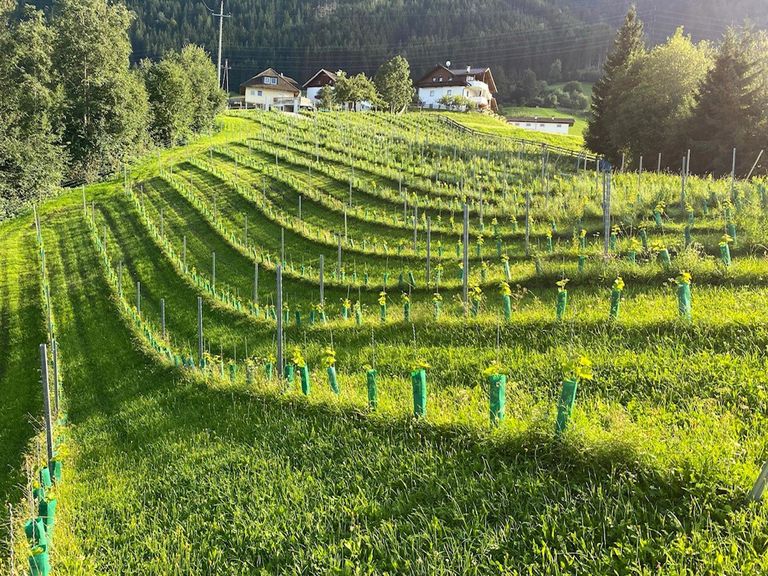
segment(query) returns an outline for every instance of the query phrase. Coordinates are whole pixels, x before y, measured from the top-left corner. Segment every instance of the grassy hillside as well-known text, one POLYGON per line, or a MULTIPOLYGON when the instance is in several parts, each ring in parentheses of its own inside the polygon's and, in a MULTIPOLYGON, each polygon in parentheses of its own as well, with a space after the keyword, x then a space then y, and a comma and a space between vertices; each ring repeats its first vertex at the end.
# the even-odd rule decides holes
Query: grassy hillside
MULTIPOLYGON (((511 125, 501 118, 478 113, 445 113, 448 117, 465 126, 479 132, 499 136, 504 136, 544 143, 577 151, 583 150, 584 144, 582 133, 574 129, 572 133, 568 135, 549 134, 520 128, 511 125)), ((504 115, 509 113, 510 108, 504 108, 504 115)), ((524 108, 516 108, 513 110, 535 110, 524 108)), ((584 124, 579 125, 583 131, 584 124)), ((557 111, 557 115, 563 114, 557 111)), ((545 109, 534 109, 540 111, 545 109)))
POLYGON ((575 113, 571 111, 565 111, 552 108, 526 107, 515 107, 509 106, 503 108, 502 113, 505 117, 516 116, 562 117, 574 118, 576 122, 570 130, 569 136, 577 136, 582 137, 587 127, 587 118, 585 113, 575 113))
POLYGON ((43 463, 26 413, 40 421, 37 345, 47 339, 41 286, 47 281, 58 342, 67 421, 56 425, 57 456, 64 462, 64 478, 48 496, 57 499, 56 528, 50 551, 54 574, 510 574, 524 565, 529 574, 763 574, 768 568, 766 507, 746 500, 766 453, 765 351, 768 346, 765 181, 738 182, 733 203, 730 181, 689 179, 682 203, 676 175, 615 174, 609 259, 603 259, 601 200, 592 165, 586 171, 566 156, 540 157, 540 148, 452 129, 435 114, 319 114, 315 119, 251 111, 222 117, 220 133, 146 159, 131 170, 127 189, 117 180, 85 188, 69 191, 40 207, 41 247, 30 214, 0 226, 0 298, 3 341, 0 392, 21 401, 0 407, 3 498, 13 502, 17 574, 26 569, 28 550, 21 523, 30 517, 31 481, 43 463), (469 271, 472 299, 464 306, 459 259, 463 201, 470 213, 469 271), (297 371, 293 381, 275 375, 277 314, 285 314, 286 361, 297 371), (197 352, 197 297, 202 298, 205 353, 197 352), (275 311, 277 264, 283 272, 285 309, 275 311), (531 190, 529 256, 525 252, 525 192, 531 190), (565 381, 578 380, 573 407, 560 400, 565 381), (490 402, 500 394, 494 374, 506 375, 504 410, 490 402), (421 367, 426 375, 426 410, 419 401, 421 367), (320 303, 319 257, 323 257, 325 302, 320 303), (677 297, 692 292, 690 316, 677 297), (725 230, 735 237, 726 251, 720 243, 725 230), (425 268, 429 217, 430 272, 425 268))

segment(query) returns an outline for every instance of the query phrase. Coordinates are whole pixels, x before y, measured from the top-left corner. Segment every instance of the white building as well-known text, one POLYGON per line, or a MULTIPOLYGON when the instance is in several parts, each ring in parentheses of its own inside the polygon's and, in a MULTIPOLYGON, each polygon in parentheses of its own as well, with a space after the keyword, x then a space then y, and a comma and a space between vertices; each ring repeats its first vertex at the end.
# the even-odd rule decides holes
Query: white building
POLYGON ((511 125, 528 130, 550 133, 569 135, 569 129, 576 123, 574 118, 538 117, 510 117, 506 119, 511 125))
POLYGON ((326 86, 332 89, 335 85, 337 78, 336 74, 325 69, 320 69, 317 73, 308 80, 303 86, 303 88, 306 92, 306 97, 313 102, 315 106, 319 106, 319 101, 320 91, 326 86))
POLYGON ((459 69, 449 67, 451 62, 447 62, 445 66, 441 65, 437 66, 415 83, 422 106, 429 109, 446 109, 439 101, 446 96, 463 96, 476 104, 479 110, 497 110, 497 104, 495 99, 496 87, 490 68, 474 67, 469 66, 459 69))
MULTIPOLYGON (((320 69, 317 73, 308 80, 302 87, 306 93, 306 97, 316 107, 320 107, 320 92, 325 88, 333 90, 338 79, 338 75, 325 69, 320 69)), ((362 101, 357 103, 356 111, 369 111, 373 109, 373 104, 368 101, 362 101)), ((343 108, 350 111, 355 111, 355 107, 353 103, 349 102, 343 105, 343 108)))
POLYGON ((302 109, 312 108, 313 104, 307 99, 301 97, 301 89, 295 80, 277 72, 271 67, 245 82, 240 87, 240 92, 244 99, 245 107, 267 110, 276 109, 288 112, 298 112, 302 109))

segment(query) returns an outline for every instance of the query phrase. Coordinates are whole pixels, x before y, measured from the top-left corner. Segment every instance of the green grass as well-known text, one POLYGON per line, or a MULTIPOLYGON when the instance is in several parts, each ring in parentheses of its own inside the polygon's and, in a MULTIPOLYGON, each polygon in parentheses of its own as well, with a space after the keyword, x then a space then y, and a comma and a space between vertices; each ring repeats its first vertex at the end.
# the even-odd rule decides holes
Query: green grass
POLYGON ((582 151, 584 144, 583 139, 579 134, 565 135, 548 134, 515 127, 500 118, 478 113, 468 113, 446 112, 446 116, 467 127, 482 133, 493 135, 528 140, 565 148, 576 151, 582 151))
MULTIPOLYGON (((391 166, 403 166, 420 198, 459 174, 503 211, 519 199, 524 176, 536 170, 536 158, 517 158, 515 146, 494 143, 503 154, 491 158, 487 139, 459 134, 431 115, 329 115, 318 118, 323 162, 310 175, 300 160, 311 155, 316 129, 308 121, 271 114, 227 117, 221 133, 140 163, 131 173, 145 213, 116 181, 92 187, 86 193, 96 204, 94 229, 84 221, 79 190, 66 193, 41 209, 70 425, 56 432, 64 440, 65 482, 58 488, 59 514, 54 552, 55 574, 464 574, 519 573, 534 574, 763 574, 767 568, 768 511, 744 500, 765 457, 768 402, 764 379, 768 333, 765 204, 757 183, 739 184, 738 206, 724 205, 729 183, 691 180, 687 196, 695 207, 694 250, 681 248, 686 214, 673 205, 679 190, 675 177, 648 175, 638 190, 636 174, 615 177, 618 258, 604 264, 595 232, 601 228, 594 176, 560 166, 547 190, 535 189, 534 246, 541 257, 541 272, 521 253, 522 232, 509 220, 520 213, 500 212, 511 265, 515 306, 511 322, 504 322, 498 286, 502 271, 490 237, 482 255, 491 263, 478 316, 464 317, 453 267, 439 322, 433 318, 432 286, 412 291, 411 321, 405 322, 399 288, 389 288, 387 322, 380 322, 376 284, 363 293, 362 327, 339 316, 346 286, 326 287, 328 322, 309 324, 309 306, 319 299, 315 277, 287 276, 285 290, 291 313, 301 307, 303 323, 286 322, 287 354, 299 347, 309 366, 311 393, 267 379, 263 367, 276 346, 274 322, 222 303, 222 289, 250 298, 254 258, 229 231, 242 231, 243 215, 249 214, 249 240, 273 255, 279 248, 279 225, 264 210, 278 209, 294 219, 298 193, 312 186, 325 195, 305 204, 307 222, 318 228, 337 228, 347 191, 344 178, 353 162, 359 179, 375 181, 382 194, 360 191, 359 197, 395 214, 400 208, 391 166), (624 259, 639 222, 660 199, 669 203, 664 230, 648 227, 650 241, 663 241, 674 256, 667 270, 643 250, 636 265, 624 259), (584 353, 594 362, 595 379, 581 381, 569 428, 559 437, 553 427, 566 362, 584 353), (196 356, 196 298, 204 296, 204 328, 212 362, 206 371, 179 368, 150 345, 159 338, 160 300, 166 300, 168 338, 160 344, 175 355, 196 356), (508 375, 506 418, 496 429, 489 426, 486 367, 498 362, 496 369, 508 375), (422 360, 428 364, 428 416, 413 419, 410 371, 422 360), (212 250, 216 252, 218 297, 199 289, 176 261, 186 235, 188 264, 209 279, 212 250), (693 273, 693 322, 679 319, 672 276, 683 269, 693 273), (740 232, 729 269, 717 261, 726 209, 740 232), (626 279, 620 318, 607 320, 611 284, 619 273, 626 279), (570 276, 568 309, 562 321, 555 320, 556 280, 570 276), (369 410, 365 364, 378 369, 380 407, 369 410), (322 358, 333 345, 341 391, 331 392, 322 358), (244 186, 261 190, 262 174, 268 185, 263 206, 248 199, 244 186), (574 247, 570 233, 582 225, 590 230, 586 249, 574 247), (543 248, 551 218, 557 222, 552 255, 543 248), (137 281, 142 285, 142 323, 133 317, 137 281), (123 299, 109 275, 123 262, 123 299), (514 173, 514 200, 499 183, 506 173, 514 173), (232 150, 255 161, 235 171, 232 150), (107 251, 100 256, 94 236, 106 233, 107 251), (272 168, 274 145, 283 155, 279 174, 272 168), (590 256, 583 272, 576 271, 578 253, 590 256), (158 167, 173 164, 173 176, 158 177, 158 167), (189 196, 169 183, 187 185, 189 196), (238 366, 231 381, 227 365, 238 366), (257 142, 253 152, 240 142, 257 142), (225 146, 211 155, 207 146, 225 146)), ((39 410, 36 355, 43 324, 32 226, 28 217, 0 226, 0 323, 2 340, 0 383, 21 404, 0 405, 0 462, 12 471, 0 485, 17 509, 16 535, 28 507, 15 484, 24 480, 20 464, 33 429, 17 426, 39 410)), ((289 222, 285 245, 294 260, 321 254, 334 263, 335 253, 289 222)), ((350 232, 392 241, 409 237, 406 227, 352 218, 350 232)), ((274 272, 266 265, 259 276, 263 300, 274 294, 274 272)), ((357 263, 382 273, 382 256, 356 253, 357 263)), ((25 560, 24 542, 18 538, 19 571, 25 560)), ((480 281, 476 258, 470 278, 480 281)))

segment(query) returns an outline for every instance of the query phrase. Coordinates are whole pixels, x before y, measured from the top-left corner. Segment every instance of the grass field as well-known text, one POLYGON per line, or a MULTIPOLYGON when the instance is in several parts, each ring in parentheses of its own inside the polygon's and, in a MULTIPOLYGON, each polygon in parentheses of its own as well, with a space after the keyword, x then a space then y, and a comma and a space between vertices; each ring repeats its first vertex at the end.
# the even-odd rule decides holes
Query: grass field
MULTIPOLYGON (((584 145, 581 133, 575 130, 569 135, 550 134, 514 127, 501 118, 478 113, 468 113, 446 112, 445 115, 465 126, 482 133, 499 136, 522 139, 558 146, 571 150, 578 151, 583 149, 584 145)), ((509 109, 505 108, 504 114, 507 114, 509 109)))
POLYGON ((65 474, 51 494, 57 499, 56 533, 49 552, 54 574, 425 574, 764 574, 768 568, 768 511, 747 497, 766 457, 768 314, 768 240, 766 183, 689 179, 683 198, 675 175, 614 174, 609 259, 603 259, 601 191, 594 169, 566 155, 540 156, 542 147, 456 130, 433 114, 321 114, 311 118, 250 111, 221 117, 217 134, 147 158, 130 170, 129 187, 111 180, 82 190, 69 190, 39 208, 44 269, 31 213, 0 225, 0 499, 13 504, 12 532, 2 509, 0 543, 14 536, 16 574, 26 573, 29 550, 22 527, 31 514, 33 477, 43 462, 38 448, 41 414, 38 345, 46 340, 45 281, 60 352, 66 419, 54 433, 65 474), (469 212, 469 302, 462 302, 461 237, 464 198, 469 212), (286 362, 297 370, 293 383, 276 375, 277 314, 283 315, 286 362), (201 297, 205 354, 198 356, 197 299, 201 297), (276 309, 278 264, 283 272, 284 309, 276 309), (495 375, 507 376, 503 412, 498 412, 498 384, 495 375), (561 396, 570 381, 578 383, 572 408, 561 396), (426 396, 421 396, 420 368, 426 369, 426 396))

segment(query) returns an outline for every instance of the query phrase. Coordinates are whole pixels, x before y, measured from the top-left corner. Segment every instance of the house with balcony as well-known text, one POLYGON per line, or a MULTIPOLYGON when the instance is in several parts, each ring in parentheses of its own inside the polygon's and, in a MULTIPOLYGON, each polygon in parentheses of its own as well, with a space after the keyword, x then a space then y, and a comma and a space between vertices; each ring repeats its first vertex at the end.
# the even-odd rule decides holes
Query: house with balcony
POLYGON ((302 109, 310 109, 314 106, 308 99, 301 96, 301 88, 296 81, 276 71, 272 68, 268 68, 240 85, 240 93, 243 98, 243 104, 246 108, 267 110, 276 109, 281 111, 298 113, 302 109))
POLYGON ((326 87, 333 88, 337 80, 337 76, 336 74, 325 69, 321 69, 303 85, 303 88, 306 92, 306 97, 313 102, 315 106, 319 105, 320 95, 321 90, 326 87))
POLYGON ((448 61, 445 65, 438 65, 418 80, 415 84, 422 107, 429 109, 446 109, 440 102, 444 97, 463 96, 476 104, 478 109, 482 111, 497 111, 498 109, 495 97, 497 90, 490 68, 467 66, 463 68, 453 68, 448 61))

